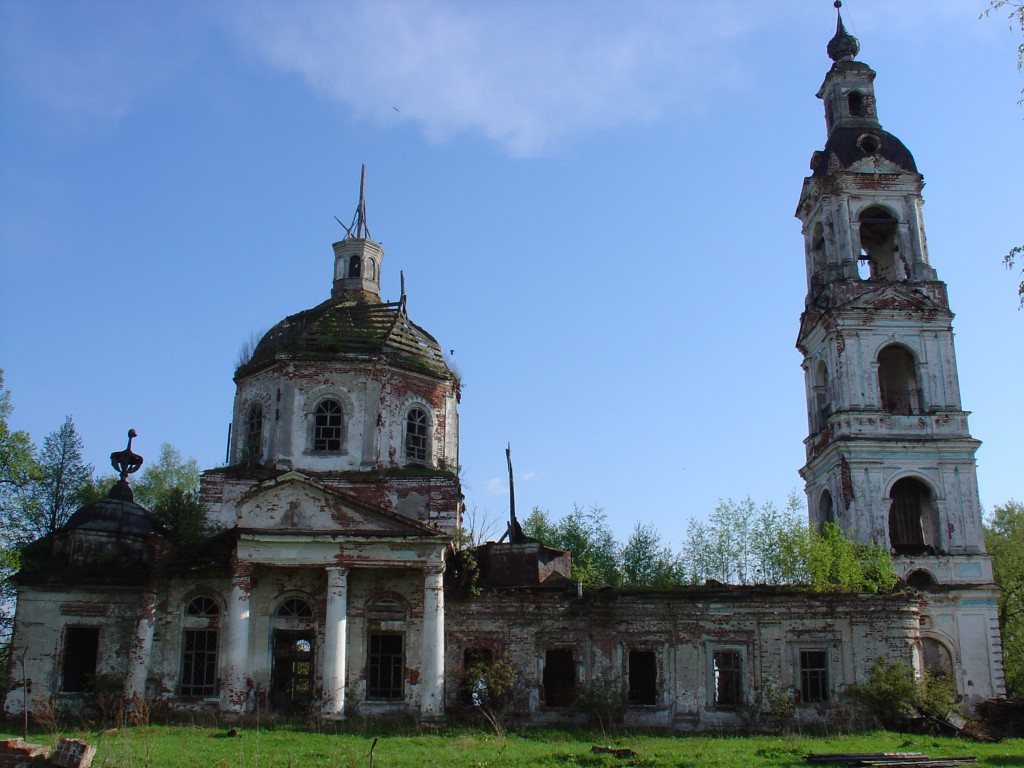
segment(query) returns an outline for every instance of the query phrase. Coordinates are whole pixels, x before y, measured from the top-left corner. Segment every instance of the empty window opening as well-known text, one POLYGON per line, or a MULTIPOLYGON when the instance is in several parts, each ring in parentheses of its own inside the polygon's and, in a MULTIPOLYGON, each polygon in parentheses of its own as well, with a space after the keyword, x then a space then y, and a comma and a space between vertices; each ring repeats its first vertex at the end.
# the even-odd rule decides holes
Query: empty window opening
POLYGON ((349 261, 349 278, 356 278, 360 277, 361 271, 361 258, 357 255, 353 255, 349 261))
POLYGON ((828 687, 828 671, 827 652, 823 650, 800 650, 800 702, 806 704, 829 701, 828 687))
POLYGON ((875 272, 871 261, 867 254, 862 250, 861 254, 857 261, 858 278, 861 280, 871 280, 875 272))
POLYGON ((313 618, 313 610, 310 603, 300 598, 288 598, 279 605, 274 615, 283 618, 313 618))
POLYGON ((885 412, 896 415, 912 415, 921 413, 922 396, 918 384, 916 361, 912 352, 906 348, 898 345, 890 345, 881 350, 878 356, 878 372, 881 406, 885 412))
POLYGON ((368 258, 366 264, 366 275, 367 279, 372 280, 376 280, 376 263, 372 258, 368 258))
POLYGON ((97 668, 99 628, 93 627, 67 627, 65 631, 62 670, 62 692, 84 692, 93 690, 97 668))
POLYGON ((940 642, 934 638, 924 637, 922 641, 922 660, 925 671, 934 676, 945 676, 952 677, 954 668, 950 651, 940 642))
POLYGON ((341 451, 342 446, 343 412, 340 404, 334 400, 324 400, 317 404, 314 415, 314 441, 313 450, 319 452, 334 452, 341 451))
POLYGON ((463 658, 463 670, 466 675, 464 679, 463 696, 463 704, 467 706, 479 706, 483 703, 481 696, 486 689, 486 685, 480 667, 487 666, 493 663, 493 651, 489 648, 472 647, 464 649, 463 658))
POLYGON ((654 651, 630 651, 628 658, 628 684, 629 704, 635 706, 648 705, 655 705, 657 700, 657 670, 656 655, 654 651))
POLYGON ((181 696, 192 697, 208 697, 216 694, 216 680, 218 633, 215 629, 187 629, 183 631, 182 659, 179 691, 181 696))
POLYGON ((861 212, 858 218, 859 225, 860 241, 866 260, 870 262, 870 278, 876 280, 887 280, 892 281, 900 279, 896 266, 898 253, 897 236, 897 221, 890 213, 878 206, 872 206, 861 212))
POLYGON ((818 222, 815 226, 811 240, 811 251, 812 271, 816 274, 824 269, 826 261, 824 231, 822 223, 818 222))
POLYGON ((857 140, 857 146, 867 155, 874 155, 881 147, 881 140, 878 135, 871 133, 866 133, 859 136, 857 140))
POLYGON ((865 117, 865 104, 863 94, 858 91, 851 91, 848 95, 848 102, 849 112, 852 117, 865 117))
POLYGON ((890 546, 898 554, 924 554, 934 551, 934 507, 930 490, 924 483, 914 478, 903 478, 895 483, 890 493, 891 503, 889 514, 889 526, 890 546))
POLYGON ((819 524, 822 525, 835 522, 835 515, 833 498, 829 490, 825 488, 822 492, 819 498, 818 513, 819 524))
POLYGON ((543 675, 543 682, 544 704, 549 707, 570 707, 576 704, 576 669, 573 651, 569 649, 551 649, 546 651, 543 675))
POLYGON ((907 578, 908 585, 916 589, 923 590, 928 590, 936 586, 937 582, 933 575, 928 571, 923 569, 919 569, 912 572, 907 578))
POLYGON ((245 427, 245 437, 243 451, 243 462, 259 462, 262 456, 263 424, 263 413, 262 408, 259 404, 255 404, 248 411, 245 427))
POLYGON ((369 635, 367 698, 371 700, 400 700, 403 696, 404 659, 404 635, 396 633, 380 633, 374 632, 369 635))
POLYGON ((428 416, 422 408, 413 408, 408 413, 406 420, 406 438, 405 455, 408 462, 423 464, 427 463, 428 451, 428 416))
POLYGON ((741 655, 739 651, 714 651, 713 656, 713 705, 722 708, 736 708, 742 703, 743 691, 741 660, 741 655))

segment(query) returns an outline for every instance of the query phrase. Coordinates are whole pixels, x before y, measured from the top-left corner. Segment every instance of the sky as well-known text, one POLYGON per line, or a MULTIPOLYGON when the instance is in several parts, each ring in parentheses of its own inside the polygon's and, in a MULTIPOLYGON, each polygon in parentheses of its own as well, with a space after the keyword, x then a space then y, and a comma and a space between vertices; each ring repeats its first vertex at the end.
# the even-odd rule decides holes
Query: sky
MULTIPOLYGON (((367 219, 373 238, 383 243, 382 295, 395 301, 404 271, 410 317, 449 350, 463 377, 460 460, 467 505, 480 520, 505 518, 508 501, 504 446, 512 445, 519 513, 539 505, 557 519, 577 505, 602 508, 614 533, 624 539, 637 522, 654 525, 672 546, 723 497, 781 503, 800 492, 807 422, 801 356, 794 346, 806 288, 803 241, 794 211, 811 154, 825 143, 823 109, 815 94, 831 62, 824 49, 836 26, 830 0, 398 2, 253 2, 0 0, 0 361, 15 408, 10 425, 29 431, 37 444, 71 414, 98 471, 135 427, 137 452, 155 461, 166 441, 207 469, 223 464, 238 352, 245 338, 329 297, 335 242, 356 208, 360 165, 367 164, 367 219)), ((984 0, 847 0, 842 17, 862 46, 858 59, 875 68, 878 117, 913 153, 926 181, 924 214, 931 262, 950 289, 963 402, 975 437, 983 508, 1024 496, 1021 383, 1024 378, 1024 313, 1017 310, 1016 277, 1000 260, 1021 241, 1024 116, 1015 52, 1021 38, 1004 17, 979 18, 984 0)))

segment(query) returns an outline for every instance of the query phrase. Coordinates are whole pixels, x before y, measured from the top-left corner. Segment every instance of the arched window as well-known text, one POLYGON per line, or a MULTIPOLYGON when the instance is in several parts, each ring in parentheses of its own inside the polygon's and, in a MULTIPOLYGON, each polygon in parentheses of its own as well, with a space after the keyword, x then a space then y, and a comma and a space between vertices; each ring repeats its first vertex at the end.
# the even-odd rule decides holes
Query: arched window
POLYGON ((374 259, 368 257, 366 264, 366 275, 367 279, 372 280, 376 280, 376 265, 374 259))
POLYGON ((858 218, 861 248, 863 252, 859 260, 867 262, 870 267, 870 279, 895 281, 901 279, 902 269, 897 270, 898 253, 897 222, 889 212, 878 206, 871 206, 860 213, 858 218))
POLYGON ((405 441, 405 458, 409 463, 427 464, 429 449, 428 431, 429 422, 427 414, 422 408, 414 407, 408 411, 406 418, 405 441))
POLYGON ((823 525, 835 521, 834 502, 831 494, 828 489, 824 489, 819 497, 818 510, 819 525, 823 525))
POLYGON ((937 584, 936 580, 930 572, 924 569, 917 569, 908 575, 907 580, 908 585, 916 589, 925 590, 931 589, 937 584))
POLYGON ((259 463, 262 458, 263 424, 263 413, 261 405, 255 404, 248 410, 245 426, 245 434, 242 459, 244 463, 259 463))
POLYGON ((952 677, 954 668, 950 652, 943 644, 934 638, 924 637, 921 641, 922 660, 925 671, 934 676, 945 676, 952 677))
POLYGON ((184 611, 184 626, 182 634, 181 659, 179 682, 179 695, 187 697, 210 697, 216 695, 218 643, 218 620, 221 612, 219 604, 212 597, 202 595, 195 597, 186 604, 184 611))
POLYGON ((282 601, 275 612, 275 616, 281 618, 286 618, 307 619, 313 617, 313 609, 311 604, 307 601, 301 598, 289 598, 282 601))
POLYGON ((359 255, 353 255, 349 261, 349 278, 356 278, 361 276, 361 259, 359 255))
POLYGON ((917 479, 908 477, 900 480, 894 484, 890 493, 891 503, 889 513, 889 535, 891 548, 898 554, 926 554, 935 551, 936 538, 935 531, 935 514, 931 491, 924 483, 917 479))
POLYGON ((187 605, 185 609, 185 615, 191 617, 210 618, 220 616, 220 608, 216 601, 207 596, 198 596, 191 600, 187 605))
POLYGON ((851 91, 848 95, 848 102, 849 112, 852 117, 864 117, 865 115, 864 96, 858 91, 851 91))
POLYGON ((922 398, 918 383, 915 358, 912 352, 904 346, 894 344, 884 347, 878 354, 878 372, 881 407, 885 412, 896 415, 911 415, 921 413, 922 398))
POLYGON ((341 405, 335 400, 327 399, 318 403, 314 411, 313 440, 313 450, 317 452, 337 452, 342 450, 343 438, 343 413, 341 405))

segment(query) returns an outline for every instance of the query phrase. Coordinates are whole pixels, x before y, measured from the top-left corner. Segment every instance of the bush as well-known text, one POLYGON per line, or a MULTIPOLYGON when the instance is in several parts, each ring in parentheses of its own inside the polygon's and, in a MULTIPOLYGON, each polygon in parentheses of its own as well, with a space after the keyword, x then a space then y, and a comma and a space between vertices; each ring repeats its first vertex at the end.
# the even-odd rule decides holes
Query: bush
POLYGON ((492 661, 481 661, 470 664, 464 669, 460 683, 461 690, 471 701, 474 706, 498 735, 503 735, 506 718, 514 709, 521 686, 522 675, 510 663, 503 659, 499 659, 492 661))
POLYGON ((623 722, 629 706, 628 693, 618 680, 595 679, 581 691, 578 697, 578 709, 587 715, 593 725, 597 725, 603 733, 614 726, 623 722))
POLYGON ((849 691, 854 704, 861 714, 878 722, 882 727, 896 729, 904 725, 907 719, 919 713, 935 717, 944 717, 954 709, 956 697, 955 681, 947 675, 933 675, 926 672, 918 677, 910 666, 897 662, 889 662, 879 659, 871 669, 867 681, 849 686, 849 691))

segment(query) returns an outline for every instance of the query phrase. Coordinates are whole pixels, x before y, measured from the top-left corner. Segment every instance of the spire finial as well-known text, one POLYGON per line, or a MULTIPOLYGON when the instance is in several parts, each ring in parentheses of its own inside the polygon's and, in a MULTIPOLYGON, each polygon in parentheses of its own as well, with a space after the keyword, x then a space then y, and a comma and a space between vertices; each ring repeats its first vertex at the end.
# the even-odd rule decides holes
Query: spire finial
POLYGON ((357 206, 351 225, 347 227, 335 215, 335 219, 345 229, 347 238, 371 238, 366 219, 365 188, 365 181, 366 169, 365 164, 362 164, 360 181, 359 194, 357 206))
POLYGON ((133 493, 127 481, 128 475, 137 471, 143 465, 143 457, 132 451, 132 440, 138 435, 134 429, 129 429, 128 434, 128 440, 127 447, 122 451, 113 452, 110 456, 112 467, 119 472, 119 480, 109 492, 108 497, 133 502, 133 493))
POLYGON ((842 4, 841 0, 836 0, 833 4, 837 11, 837 22, 836 33, 827 46, 827 53, 834 62, 845 61, 853 61, 860 49, 859 41, 846 30, 841 17, 841 10, 842 4))

